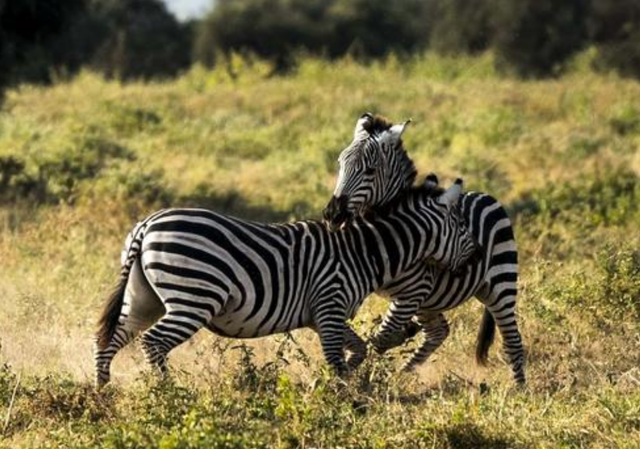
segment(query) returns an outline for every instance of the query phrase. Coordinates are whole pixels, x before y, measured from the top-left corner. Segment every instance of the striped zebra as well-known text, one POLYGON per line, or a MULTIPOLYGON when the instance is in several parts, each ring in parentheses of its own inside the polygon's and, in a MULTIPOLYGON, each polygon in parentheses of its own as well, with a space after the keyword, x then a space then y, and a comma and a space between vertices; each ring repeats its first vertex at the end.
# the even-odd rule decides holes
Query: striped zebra
POLYGON ((408 190, 388 217, 371 220, 357 219, 348 229, 332 233, 322 222, 304 221, 287 224, 265 224, 246 221, 203 209, 170 209, 157 212, 138 223, 127 239, 123 252, 120 282, 107 303, 100 319, 95 346, 96 383, 99 388, 110 380, 110 364, 118 351, 143 331, 141 341, 146 360, 163 375, 167 372, 167 354, 204 327, 221 336, 237 338, 254 338, 306 327, 313 328, 319 335, 324 356, 331 367, 341 375, 364 360, 367 346, 346 323, 356 312, 365 297, 395 276, 432 262, 457 269, 476 251, 476 245, 454 211, 462 189, 460 181, 437 197, 426 189, 408 190), (353 354, 345 361, 344 350, 353 354))
MULTIPOLYGON (((423 341, 403 367, 409 371, 425 361, 443 342, 449 334, 449 326, 443 312, 455 308, 473 296, 477 297, 485 307, 476 350, 476 361, 484 366, 495 335, 496 321, 503 340, 504 351, 513 373, 514 380, 521 385, 525 382, 525 357, 516 318, 517 277, 518 273, 517 252, 512 225, 504 209, 496 199, 484 193, 465 193, 461 199, 460 212, 471 233, 482 249, 482 256, 466 266, 466 271, 458 273, 425 266, 423 273, 415 273, 397 277, 392 281, 379 287, 378 291, 391 297, 391 305, 378 331, 370 340, 377 352, 384 352, 422 331, 423 341)), ((414 183, 416 172, 414 165, 404 149, 401 137, 408 123, 393 125, 382 117, 366 114, 357 122, 354 140, 339 156, 340 168, 335 192, 323 213, 325 221, 334 229, 347 227, 358 216, 384 216, 414 183)), ((436 175, 429 175, 425 186, 436 194, 440 192, 436 175)))

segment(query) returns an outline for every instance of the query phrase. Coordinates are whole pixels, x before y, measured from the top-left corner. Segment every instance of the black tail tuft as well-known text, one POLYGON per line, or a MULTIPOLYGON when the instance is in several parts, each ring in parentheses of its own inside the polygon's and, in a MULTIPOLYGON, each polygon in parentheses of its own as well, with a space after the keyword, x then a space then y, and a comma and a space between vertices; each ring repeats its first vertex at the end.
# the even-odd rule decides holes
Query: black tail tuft
POLYGON ((100 349, 105 349, 109 344, 118 324, 121 311, 124 300, 124 296, 127 283, 127 278, 122 276, 119 282, 109 297, 101 315, 98 321, 98 330, 96 334, 97 340, 97 344, 100 349))
POLYGON ((491 313, 485 308, 477 340, 476 355, 476 362, 482 366, 486 366, 488 357, 489 350, 493 343, 495 336, 495 321, 491 313))

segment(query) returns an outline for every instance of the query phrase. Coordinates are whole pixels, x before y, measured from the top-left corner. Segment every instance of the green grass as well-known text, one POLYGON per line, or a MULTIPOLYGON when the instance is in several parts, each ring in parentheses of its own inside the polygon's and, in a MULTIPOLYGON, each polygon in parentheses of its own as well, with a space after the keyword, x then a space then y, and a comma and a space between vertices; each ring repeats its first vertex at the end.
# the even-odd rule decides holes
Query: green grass
MULTIPOLYGON (((430 55, 406 62, 394 58, 365 67, 348 60, 329 63, 305 59, 295 75, 267 78, 268 66, 234 59, 235 80, 222 68, 211 72, 196 68, 173 82, 119 85, 89 73, 49 87, 23 86, 9 93, 0 113, 0 361, 0 447, 225 447, 414 447, 457 448, 499 447, 632 448, 640 446, 640 298, 640 84, 578 69, 562 78, 548 81, 520 81, 495 75, 490 54, 476 59, 443 59, 430 55), (114 362, 114 385, 100 395, 92 390, 91 338, 100 306, 117 275, 121 244, 133 223, 150 211, 168 205, 198 205, 253 219, 277 221, 318 216, 334 185, 339 151, 350 142, 356 119, 364 111, 380 112, 397 121, 413 118, 404 141, 422 174, 435 170, 445 184, 461 174, 468 189, 488 191, 502 200, 514 218, 521 262, 519 314, 529 359, 527 389, 515 390, 496 343, 488 369, 475 367, 472 355, 481 309, 474 301, 450 313, 451 337, 428 363, 413 376, 395 374, 407 347, 369 361, 344 384, 325 372, 317 336, 309 331, 245 342, 219 338, 203 332, 172 354, 173 380, 160 385, 147 373, 138 347, 126 348, 114 362)), ((367 301, 355 324, 364 335, 388 303, 377 296, 367 301)))

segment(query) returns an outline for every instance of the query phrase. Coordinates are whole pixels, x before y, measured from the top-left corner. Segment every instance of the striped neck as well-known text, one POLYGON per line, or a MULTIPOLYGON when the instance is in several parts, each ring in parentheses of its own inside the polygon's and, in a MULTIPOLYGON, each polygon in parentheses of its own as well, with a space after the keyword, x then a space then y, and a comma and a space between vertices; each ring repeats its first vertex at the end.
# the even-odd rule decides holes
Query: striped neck
POLYGON ((335 237, 340 254, 340 258, 350 276, 356 276, 373 291, 387 283, 419 262, 424 261, 436 251, 436 244, 432 238, 432 220, 439 218, 429 213, 421 202, 433 200, 412 195, 409 199, 398 206, 389 216, 370 219, 357 218, 352 225, 336 233, 335 237))

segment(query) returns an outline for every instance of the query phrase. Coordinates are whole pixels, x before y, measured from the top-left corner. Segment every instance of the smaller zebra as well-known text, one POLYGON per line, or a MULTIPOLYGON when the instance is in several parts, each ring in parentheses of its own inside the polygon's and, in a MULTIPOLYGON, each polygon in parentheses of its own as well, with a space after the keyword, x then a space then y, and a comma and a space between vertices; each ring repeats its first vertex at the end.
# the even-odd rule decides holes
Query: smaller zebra
MULTIPOLYGON (((449 334, 449 326, 443 313, 460 305, 475 295, 485 307, 476 350, 476 360, 483 366, 486 362, 489 349, 494 339, 496 322, 502 336, 505 355, 511 366, 514 380, 521 384, 525 382, 525 357, 516 316, 517 278, 518 271, 517 252, 512 225, 503 207, 495 198, 483 193, 470 192, 463 195, 455 212, 466 225, 481 249, 481 254, 461 271, 449 270, 425 266, 421 272, 410 271, 379 287, 378 292, 390 296, 392 303, 378 331, 370 340, 376 351, 383 352, 400 344, 407 338, 422 330, 423 342, 403 367, 409 371, 422 363, 442 344, 449 334)), ((340 167, 335 191, 324 212, 324 217, 332 229, 347 229, 357 216, 385 216, 413 185, 416 175, 415 167, 403 146, 401 137, 408 123, 394 125, 382 117, 364 114, 357 122, 353 143, 339 155, 340 167)), ((434 174, 426 179, 425 189, 437 197, 442 191, 434 174)))
POLYGON ((127 239, 123 253, 120 283, 108 301, 100 318, 95 347, 96 384, 99 388, 110 380, 110 364, 117 352, 142 332, 142 345, 147 361, 163 375, 167 372, 167 356, 170 351, 190 338, 203 327, 219 335, 235 338, 255 338, 305 327, 313 328, 318 334, 326 361, 341 376, 364 359, 365 344, 346 323, 353 317, 364 299, 381 285, 391 282, 398 273, 404 273, 432 262, 455 269, 465 263, 475 250, 475 243, 454 210, 463 185, 461 179, 448 190, 437 196, 424 189, 407 190, 388 216, 370 220, 358 218, 344 231, 330 232, 322 222, 304 221, 286 224, 264 224, 247 221, 202 209, 169 209, 154 213, 138 224, 127 239), (352 357, 345 361, 344 350, 352 351, 352 357))

